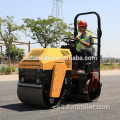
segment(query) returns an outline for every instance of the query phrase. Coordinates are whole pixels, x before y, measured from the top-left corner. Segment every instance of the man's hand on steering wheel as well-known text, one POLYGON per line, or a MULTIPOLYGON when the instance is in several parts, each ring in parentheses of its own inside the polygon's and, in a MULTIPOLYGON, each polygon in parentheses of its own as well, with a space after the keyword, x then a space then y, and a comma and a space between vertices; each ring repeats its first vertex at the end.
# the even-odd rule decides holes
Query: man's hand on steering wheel
POLYGON ((72 38, 64 38, 63 40, 65 43, 70 44, 70 45, 74 43, 75 44, 76 43, 76 39, 72 38))

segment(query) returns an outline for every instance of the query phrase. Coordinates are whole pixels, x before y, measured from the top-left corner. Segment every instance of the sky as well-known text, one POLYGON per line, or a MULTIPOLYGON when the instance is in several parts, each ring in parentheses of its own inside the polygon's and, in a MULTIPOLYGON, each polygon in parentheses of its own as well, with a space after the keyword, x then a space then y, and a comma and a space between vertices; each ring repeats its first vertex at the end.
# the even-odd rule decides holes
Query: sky
MULTIPOLYGON (((74 22, 74 18, 76 14, 81 13, 94 11, 98 13, 100 15, 101 19, 102 38, 101 39, 101 55, 103 55, 103 57, 113 57, 120 58, 120 33, 120 9, 119 4, 120 6, 120 0, 63 0, 63 4, 62 9, 65 23, 72 23, 74 22)), ((0 16, 1 18, 5 18, 8 14, 8 16, 13 16, 15 17, 14 22, 18 24, 19 25, 23 24, 23 20, 22 19, 26 18, 30 18, 37 19, 38 17, 42 18, 46 18, 50 15, 52 14, 53 0, 0 0, 0 16)), ((95 15, 89 15, 87 16, 83 16, 78 18, 78 20, 86 20, 88 24, 88 29, 94 32, 97 30, 97 20, 95 15)), ((27 42, 29 41, 32 43, 37 42, 29 37, 25 37, 25 35, 21 33, 20 32, 21 38, 19 41, 23 42, 27 42)), ((31 49, 36 48, 41 48, 40 44, 33 44, 31 45, 31 49)), ((20 46, 20 44, 18 47, 25 49, 26 54, 28 53, 28 49, 27 45, 24 45, 20 46)))

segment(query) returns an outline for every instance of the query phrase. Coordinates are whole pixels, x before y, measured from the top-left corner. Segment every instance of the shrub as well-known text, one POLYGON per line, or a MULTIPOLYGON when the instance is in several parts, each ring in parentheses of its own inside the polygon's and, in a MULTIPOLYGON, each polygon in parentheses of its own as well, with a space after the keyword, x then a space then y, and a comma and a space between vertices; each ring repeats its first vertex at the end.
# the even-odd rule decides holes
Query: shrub
POLYGON ((11 72, 15 72, 16 68, 13 66, 9 67, 9 66, 5 67, 2 67, 0 71, 2 74, 10 74, 11 72))

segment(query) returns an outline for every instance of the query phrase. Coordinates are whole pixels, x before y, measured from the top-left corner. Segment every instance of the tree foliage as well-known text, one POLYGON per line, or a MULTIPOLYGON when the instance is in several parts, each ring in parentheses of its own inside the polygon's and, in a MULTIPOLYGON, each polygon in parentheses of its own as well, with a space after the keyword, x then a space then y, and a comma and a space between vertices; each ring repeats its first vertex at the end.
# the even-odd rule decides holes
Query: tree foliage
POLYGON ((37 18, 37 20, 26 18, 28 19, 23 19, 26 27, 29 28, 29 29, 32 34, 31 38, 35 40, 37 40, 38 43, 40 43, 40 45, 44 48, 48 47, 50 45, 51 47, 55 47, 55 45, 58 45, 59 41, 62 40, 63 37, 70 37, 74 34, 71 33, 71 27, 67 25, 67 24, 63 22, 63 20, 50 16, 49 15, 48 19, 45 19, 37 18))
POLYGON ((25 31, 25 29, 24 25, 18 26, 20 25, 15 24, 13 20, 15 18, 12 16, 7 16, 6 19, 2 19, 0 16, 0 39, 2 39, 4 41, 6 48, 8 52, 9 64, 9 66, 11 62, 10 55, 10 47, 11 47, 13 42, 18 40, 20 37, 17 33, 17 31, 25 31))
MULTIPOLYGON (((15 46, 11 46, 13 47, 10 47, 10 56, 11 60, 19 59, 19 61, 24 57, 25 53, 24 54, 24 49, 19 48, 15 46)), ((4 54, 4 57, 7 58, 8 58, 8 53, 7 48, 4 54)))

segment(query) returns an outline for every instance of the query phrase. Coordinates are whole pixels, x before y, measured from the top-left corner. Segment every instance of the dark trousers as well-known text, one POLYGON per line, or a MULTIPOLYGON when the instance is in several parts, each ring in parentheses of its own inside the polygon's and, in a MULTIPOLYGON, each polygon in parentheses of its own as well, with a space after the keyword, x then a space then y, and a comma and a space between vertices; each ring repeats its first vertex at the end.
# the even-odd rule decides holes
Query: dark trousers
POLYGON ((93 56, 92 51, 85 49, 81 49, 81 51, 73 51, 72 56, 74 56, 75 58, 76 54, 79 58, 82 57, 83 59, 84 60, 79 60, 78 63, 78 70, 80 68, 84 68, 85 64, 89 61, 85 60, 85 57, 88 57, 93 56))

